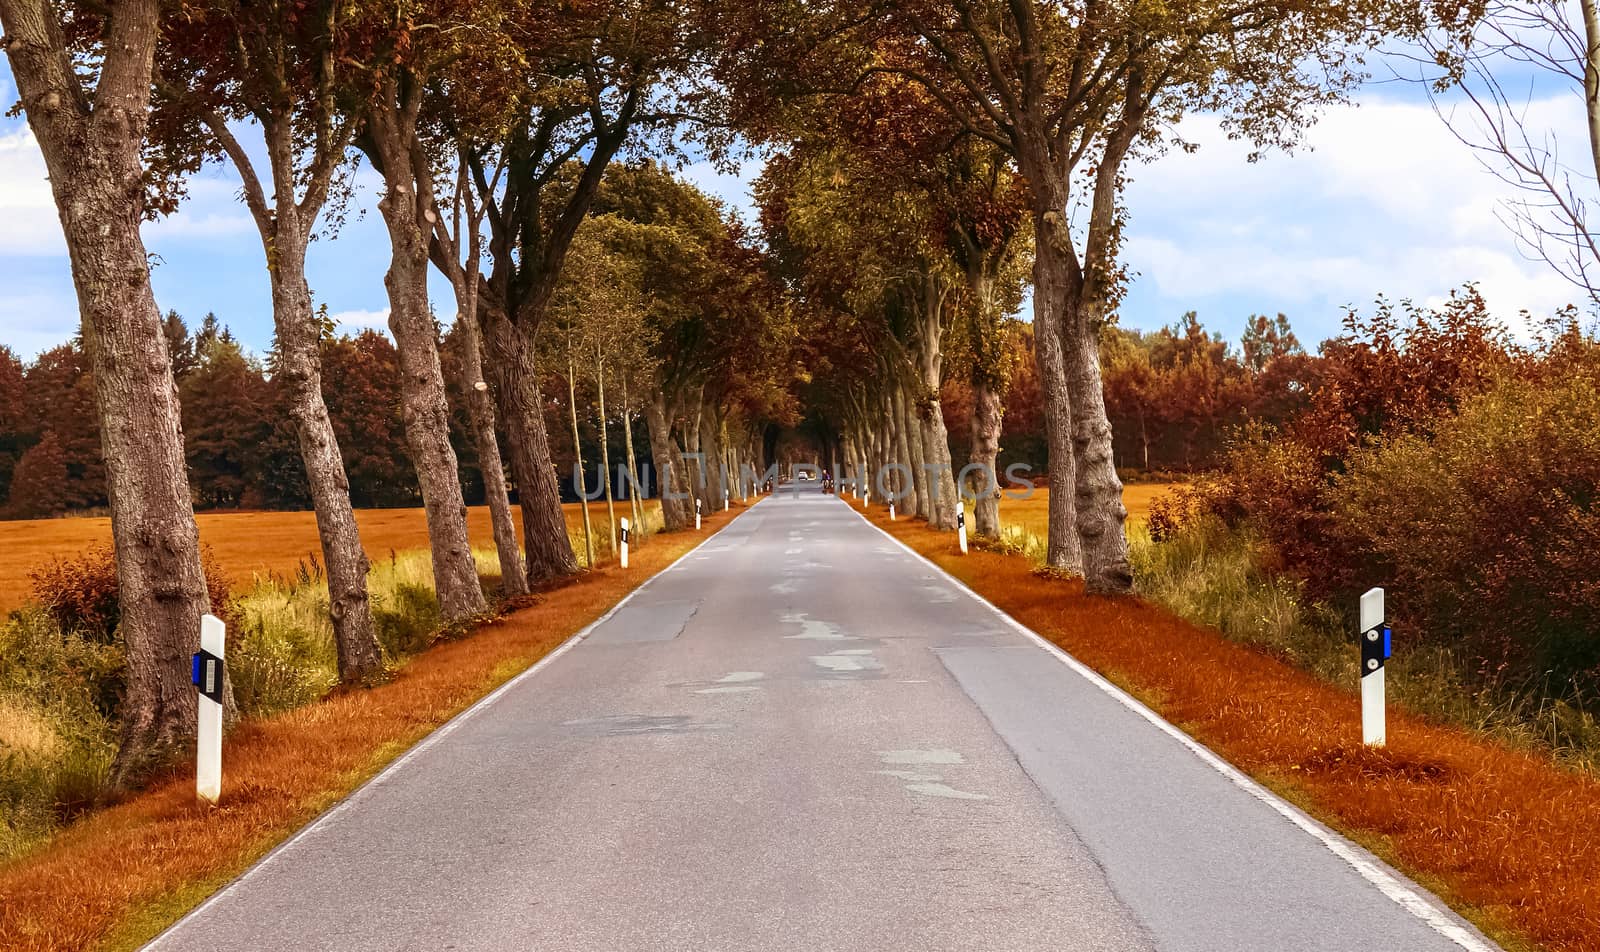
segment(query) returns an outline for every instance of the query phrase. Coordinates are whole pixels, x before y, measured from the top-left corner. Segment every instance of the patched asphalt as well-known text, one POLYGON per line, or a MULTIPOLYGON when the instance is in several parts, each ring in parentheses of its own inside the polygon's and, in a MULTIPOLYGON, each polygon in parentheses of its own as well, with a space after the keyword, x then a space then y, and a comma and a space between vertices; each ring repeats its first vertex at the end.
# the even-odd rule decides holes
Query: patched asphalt
POLYGON ((751 509, 644 588, 575 646, 462 717, 244 875, 148 947, 161 950, 528 950, 571 952, 804 950, 998 952, 1133 950, 1256 952, 1496 948, 1418 887, 1288 807, 1226 773, 861 519, 845 500, 788 487, 751 509))

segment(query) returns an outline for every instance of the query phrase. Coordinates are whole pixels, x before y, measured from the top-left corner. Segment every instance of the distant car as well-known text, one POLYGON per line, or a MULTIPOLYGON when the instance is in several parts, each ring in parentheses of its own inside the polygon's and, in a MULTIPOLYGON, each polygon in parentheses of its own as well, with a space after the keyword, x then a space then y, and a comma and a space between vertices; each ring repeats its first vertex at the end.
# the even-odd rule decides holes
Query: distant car
POLYGON ((802 471, 798 473, 797 479, 801 481, 809 481, 813 478, 810 472, 802 471))

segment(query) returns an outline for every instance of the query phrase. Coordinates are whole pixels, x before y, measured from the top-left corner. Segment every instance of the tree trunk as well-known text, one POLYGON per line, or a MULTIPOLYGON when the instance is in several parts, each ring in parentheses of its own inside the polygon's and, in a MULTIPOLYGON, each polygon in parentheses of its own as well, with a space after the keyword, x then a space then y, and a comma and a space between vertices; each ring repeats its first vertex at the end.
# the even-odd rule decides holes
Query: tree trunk
POLYGON ((569 393, 569 411, 574 450, 575 463, 573 472, 575 487, 582 509, 582 521, 584 533, 586 564, 587 568, 594 568, 595 561, 592 526, 590 517, 589 502, 583 467, 583 460, 576 403, 575 367, 569 348, 568 371, 567 378, 569 393))
POLYGON ((702 404, 699 426, 700 430, 699 450, 704 454, 703 465, 706 476, 705 496, 707 514, 722 510, 726 488, 723 455, 720 436, 720 422, 710 407, 702 404))
POLYGON ((279 359, 278 373, 289 388, 291 417, 295 421, 299 447, 312 498, 327 576, 340 682, 348 685, 369 683, 383 674, 383 662, 373 623, 367 584, 369 565, 353 513, 347 474, 322 392, 320 330, 305 275, 305 245, 297 237, 292 222, 281 222, 276 241, 268 248, 279 359))
POLYGON ((1600 7, 1595 0, 1580 0, 1580 8, 1584 26, 1583 34, 1585 42, 1583 80, 1585 108, 1591 166, 1596 175, 1600 177, 1600 7))
MULTIPOLYGON (((710 490, 709 467, 704 448, 701 443, 702 425, 701 420, 704 408, 704 384, 695 389, 692 402, 688 411, 683 429, 683 453, 695 459, 692 476, 692 492, 702 505, 704 513, 709 514, 713 508, 710 490)), ((693 516, 693 505, 691 501, 689 516, 693 516)))
POLYGON ((648 534, 648 529, 643 499, 641 497, 641 487, 633 437, 633 418, 626 372, 622 376, 623 400, 623 416, 625 443, 626 464, 629 478, 629 498, 633 521, 633 530, 642 541, 648 534))
POLYGON ((894 395, 896 407, 906 433, 909 452, 908 462, 912 470, 912 483, 915 495, 914 507, 908 507, 911 513, 925 520, 931 521, 933 510, 929 474, 925 467, 924 444, 914 408, 914 403, 905 386, 902 384, 896 387, 894 395))
POLYGON ((661 500, 665 531, 678 531, 692 524, 692 500, 672 497, 686 494, 686 477, 680 460, 676 458, 676 449, 671 433, 664 395, 656 391, 646 407, 646 420, 653 458, 657 472, 657 492, 661 500))
POLYGON ((1147 422, 1145 414, 1141 412, 1140 417, 1140 435, 1142 452, 1143 468, 1146 473, 1150 473, 1150 440, 1147 422))
POLYGON ((1046 564, 1075 575, 1083 573, 1083 556, 1078 534, 1076 507, 1076 473, 1072 435, 1072 411, 1061 339, 1061 314, 1070 281, 1066 227, 1057 211, 1035 215, 1036 253, 1034 268, 1034 336, 1036 365, 1043 396, 1049 472, 1048 528, 1046 564))
POLYGON ((398 80, 386 79, 366 115, 367 142, 384 174, 386 189, 378 205, 391 240, 391 263, 384 280, 390 303, 389 325, 395 340, 401 374, 401 402, 408 449, 419 478, 428 528, 436 593, 444 620, 458 622, 487 609, 471 548, 456 456, 450 442, 449 411, 438 350, 438 337, 428 298, 429 247, 425 221, 435 215, 429 169, 413 161, 420 153, 415 124, 421 90, 408 90, 402 99, 398 80))
POLYGON ((610 551, 613 555, 618 552, 618 527, 610 468, 608 439, 605 404, 604 367, 597 347, 596 360, 596 382, 598 393, 598 414, 599 438, 601 453, 601 477, 603 484, 609 523, 609 535, 610 551))
MULTIPOLYGON (((200 616, 210 608, 189 490, 177 395, 161 318, 150 283, 149 262, 140 232, 144 192, 141 148, 147 123, 152 59, 159 31, 159 5, 152 0, 114 2, 92 110, 74 75, 53 5, 31 0, 0 0, 6 51, 28 120, 42 150, 68 250, 94 383, 119 585, 120 631, 126 647, 127 686, 122 709, 122 742, 110 772, 113 786, 128 787, 155 765, 182 753, 196 726, 196 694, 189 682, 189 655, 198 645, 200 616)), ((233 711, 231 689, 225 684, 225 711, 233 711)))
POLYGON ((974 488, 974 532, 978 537, 997 538, 1000 534, 999 507, 1000 494, 997 461, 1002 424, 1002 402, 999 392, 990 385, 988 379, 974 379, 973 386, 972 433, 970 462, 981 468, 977 475, 980 485, 974 488))
MULTIPOLYGON (((894 451, 895 461, 901 467, 911 468, 910 441, 903 411, 904 399, 897 387, 890 394, 891 407, 893 412, 895 447, 894 451)), ((896 469, 893 478, 893 490, 896 495, 896 506, 899 511, 905 513, 914 513, 916 509, 914 492, 908 497, 907 488, 915 482, 908 477, 906 470, 896 469), (910 505, 906 505, 909 497, 910 505)))
POLYGON ((1125 531, 1126 510, 1122 500, 1123 488, 1114 465, 1112 431, 1105 409, 1099 357, 1098 331, 1101 318, 1097 307, 1081 306, 1073 309, 1063 323, 1063 348, 1068 374, 1066 383, 1072 412, 1072 427, 1076 490, 1074 502, 1087 591, 1098 593, 1122 593, 1132 589, 1132 574, 1125 531))
POLYGON ((561 507, 559 483, 550 456, 535 358, 534 342, 514 326, 502 309, 480 300, 479 317, 489 357, 488 365, 494 377, 494 391, 506 436, 522 517, 528 586, 534 587, 577 571, 578 566, 561 507))
POLYGON ((938 398, 934 396, 931 405, 922 404, 922 434, 925 445, 926 464, 936 469, 930 473, 929 488, 935 497, 930 510, 937 515, 929 521, 934 528, 953 530, 955 526, 955 514, 960 502, 955 485, 953 463, 949 449, 948 436, 938 398))
POLYGON ((501 571, 503 597, 522 595, 528 593, 528 583, 517 537, 496 433, 493 400, 483 374, 479 331, 475 319, 469 316, 461 320, 463 347, 463 372, 470 418, 501 571))
POLYGON ((427 522, 436 591, 444 620, 454 622, 486 610, 470 545, 457 460, 449 439, 449 415, 434 323, 427 301, 427 243, 416 221, 408 191, 395 192, 393 183, 379 206, 389 230, 394 253, 385 280, 391 307, 389 325, 395 339, 401 373, 401 395, 407 445, 419 478, 427 522))
POLYGON ((961 503, 956 491, 953 467, 942 411, 942 339, 947 291, 940 280, 931 274, 924 277, 923 299, 920 303, 920 324, 917 340, 918 371, 921 394, 914 408, 920 423, 926 465, 933 468, 928 477, 930 525, 938 529, 955 529, 956 508, 961 503))

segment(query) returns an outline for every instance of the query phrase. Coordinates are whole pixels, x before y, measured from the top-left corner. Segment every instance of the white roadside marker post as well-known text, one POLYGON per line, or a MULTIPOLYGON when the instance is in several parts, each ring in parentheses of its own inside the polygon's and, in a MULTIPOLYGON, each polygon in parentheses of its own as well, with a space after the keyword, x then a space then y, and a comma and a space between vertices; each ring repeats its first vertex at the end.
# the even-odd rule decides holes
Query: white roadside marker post
POLYGON ((630 522, 628 518, 622 516, 619 520, 620 530, 620 548, 619 555, 621 568, 627 569, 629 565, 630 522))
POLYGON ((695 527, 698 532, 701 528, 702 510, 702 500, 697 497, 695 501, 695 527))
POLYGON ((191 680, 198 689, 197 774, 197 797, 213 805, 219 803, 221 788, 221 747, 223 728, 223 710, 225 635, 225 624, 218 618, 208 613, 201 618, 200 651, 193 655, 191 680))
POLYGON ((896 516, 895 507, 895 503, 891 500, 888 507, 890 520, 895 521, 896 516))
POLYGON ((1363 743, 1368 746, 1381 747, 1386 745, 1385 679, 1385 663, 1391 655, 1391 630, 1384 620, 1384 589, 1372 588, 1361 597, 1359 619, 1361 630, 1361 700, 1363 743))
POLYGON ((731 510, 731 501, 728 493, 725 489, 724 496, 724 512, 731 510))
POLYGON ((968 553, 968 542, 964 514, 964 506, 959 506, 957 513, 957 527, 960 552, 964 555, 968 553))

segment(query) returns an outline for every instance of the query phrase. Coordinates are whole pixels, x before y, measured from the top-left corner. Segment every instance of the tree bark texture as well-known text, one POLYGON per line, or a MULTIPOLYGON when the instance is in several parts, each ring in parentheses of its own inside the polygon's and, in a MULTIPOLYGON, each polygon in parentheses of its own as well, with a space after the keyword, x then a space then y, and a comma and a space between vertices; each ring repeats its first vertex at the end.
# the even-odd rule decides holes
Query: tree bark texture
MULTIPOLYGON (((470 420, 501 570, 501 592, 504 597, 528 593, 528 582, 515 527, 496 429, 494 399, 484 378, 480 335, 476 320, 468 316, 461 320, 462 368, 470 420)), ((469 314, 473 307, 462 313, 469 314)))
POLYGON ((1132 588, 1132 573, 1125 530, 1126 510, 1122 499, 1123 487, 1114 464, 1112 430, 1106 413, 1099 357, 1098 330, 1101 318, 1097 307, 1091 305, 1074 308, 1063 323, 1068 396, 1071 407, 1076 492, 1074 500, 1086 589, 1096 593, 1122 593, 1132 588))
POLYGON ((975 380, 973 384, 972 434, 970 462, 980 468, 974 477, 978 483, 971 488, 975 495, 974 512, 974 532, 977 537, 996 538, 1000 535, 999 507, 1000 491, 997 464, 1002 424, 1002 400, 1000 394, 985 380, 975 380))
POLYGON ((533 340, 513 326, 503 310, 480 300, 479 312, 500 419, 505 432, 522 517, 527 581, 532 588, 577 571, 578 567, 561 506, 559 484, 549 452, 542 397, 539 390, 533 340))
MULTIPOLYGON (((200 617, 210 608, 190 495, 176 389, 140 229, 144 204, 142 144, 147 126, 153 55, 159 33, 159 8, 155 0, 122 0, 112 3, 103 60, 93 94, 80 87, 54 7, 43 0, 0 0, 5 48, 28 120, 44 156, 68 251, 94 383, 119 585, 120 629, 126 648, 127 688, 123 703, 121 745, 112 767, 111 784, 124 788, 170 757, 182 754, 196 727, 196 695, 189 681, 189 656, 198 646, 200 617)), ((232 712, 231 688, 225 687, 225 709, 232 712)))
POLYGON ((300 453, 312 498, 327 577, 340 683, 349 684, 372 683, 385 671, 371 612, 368 588, 369 564, 354 515, 346 469, 322 392, 320 330, 305 273, 305 243, 280 218, 277 238, 268 245, 280 374, 287 384, 300 453))
POLYGON ((722 510, 726 485, 724 469, 724 455, 720 439, 721 423, 714 409, 708 404, 702 403, 699 419, 699 449, 704 455, 703 464, 706 484, 704 490, 706 514, 722 510))
POLYGON ((684 495, 687 490, 686 478, 671 432, 670 416, 667 411, 665 396, 657 391, 646 406, 646 421, 656 473, 657 492, 661 500, 665 531, 678 531, 692 524, 692 500, 672 497, 684 495))
POLYGON ((1037 243, 1034 270, 1034 332, 1035 358, 1044 401, 1044 410, 1049 472, 1048 528, 1046 564, 1054 568, 1081 576, 1084 566, 1078 534, 1076 508, 1076 472, 1072 436, 1072 411, 1061 339, 1061 308, 1066 298, 1070 264, 1059 241, 1071 239, 1064 234, 1052 241, 1058 227, 1064 233, 1065 226, 1053 211, 1035 218, 1037 243))

